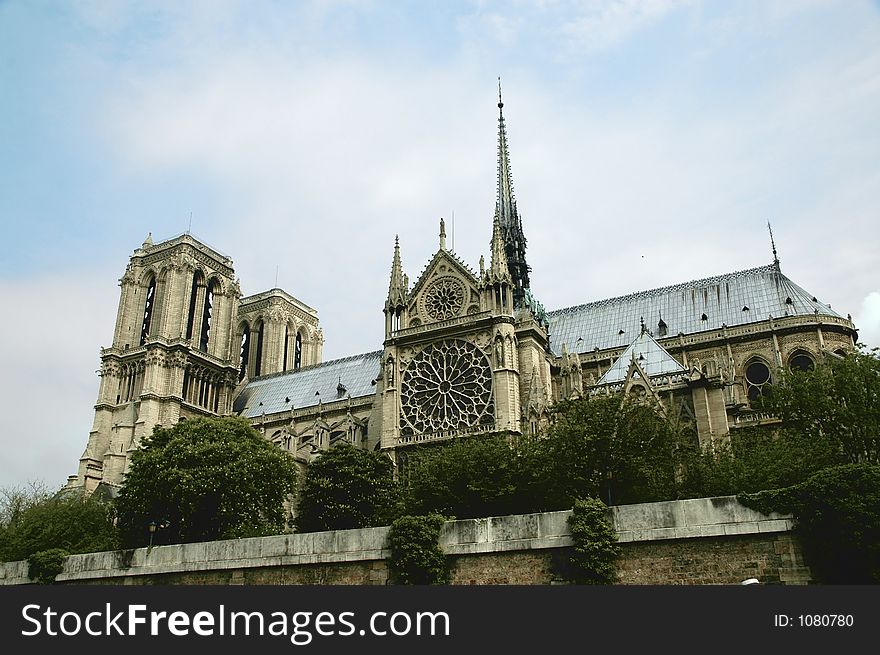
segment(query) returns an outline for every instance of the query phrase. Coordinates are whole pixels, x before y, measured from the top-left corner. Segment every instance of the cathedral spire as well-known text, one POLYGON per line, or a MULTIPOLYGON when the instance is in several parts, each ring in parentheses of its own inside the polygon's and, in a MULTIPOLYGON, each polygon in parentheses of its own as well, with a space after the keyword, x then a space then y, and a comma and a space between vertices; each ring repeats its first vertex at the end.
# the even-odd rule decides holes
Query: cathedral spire
POLYGON ((400 255, 399 238, 395 235, 395 243, 388 295, 386 303, 386 307, 391 308, 404 305, 407 291, 407 282, 402 272, 402 268, 400 255))
POLYGON ((507 263, 514 288, 514 307, 520 307, 529 286, 529 268, 525 259, 526 239, 523 232, 521 219, 518 213, 514 195, 506 128, 503 113, 504 102, 502 101, 500 76, 498 82, 498 106, 499 110, 498 129, 498 155, 497 190, 495 218, 500 224, 501 233, 505 246, 507 263))
POLYGON ((767 225, 770 236, 772 252, 773 256, 773 264, 776 270, 780 272, 780 263, 778 257, 777 251, 771 225, 768 219, 767 225))

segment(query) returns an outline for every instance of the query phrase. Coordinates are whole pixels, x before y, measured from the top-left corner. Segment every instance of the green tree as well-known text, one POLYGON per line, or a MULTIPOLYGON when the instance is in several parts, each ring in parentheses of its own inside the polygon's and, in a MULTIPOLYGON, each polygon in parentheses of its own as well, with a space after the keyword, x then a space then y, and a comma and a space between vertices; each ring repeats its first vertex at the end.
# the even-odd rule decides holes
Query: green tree
POLYGON ((232 417, 219 418, 200 418, 181 422, 169 429, 157 427, 140 449, 132 453, 129 470, 116 502, 119 528, 124 545, 133 547, 149 543, 148 523, 155 522, 166 527, 156 532, 155 543, 173 543, 276 534, 285 529, 285 513, 283 504, 296 485, 296 466, 292 457, 261 437, 244 418, 232 417))
POLYGON ((795 519, 795 531, 801 538, 804 548, 806 562, 818 580, 831 584, 880 584, 880 465, 851 464, 826 469, 811 476, 803 482, 789 487, 739 496, 742 503, 764 513, 775 511, 794 514, 795 519))
POLYGON ((502 437, 472 437, 421 448, 408 456, 405 466, 406 486, 406 512, 418 515, 436 513, 461 519, 508 514, 530 510, 520 493, 523 473, 522 464, 517 452, 502 437))
POLYGON ((759 426, 732 430, 727 443, 715 443, 711 449, 688 453, 682 463, 683 476, 681 497, 696 497, 725 495, 779 488, 799 483, 817 471, 843 463, 843 457, 825 440, 816 441, 791 429, 770 429, 759 426))
POLYGON ((111 506, 97 499, 63 491, 51 496, 40 488, 33 493, 24 490, 5 490, 2 517, 0 521, 0 560, 11 561, 27 559, 36 553, 53 549, 62 549, 70 554, 109 550, 115 548, 117 542, 111 506))
POLYGON ((342 442, 326 451, 308 467, 300 494, 296 520, 297 531, 303 532, 370 527, 389 524, 398 514, 400 502, 399 489, 393 478, 393 465, 390 459, 382 453, 357 449, 346 442, 342 442))
POLYGON ((837 452, 849 463, 880 463, 880 357, 876 348, 868 353, 863 350, 853 352, 842 358, 830 357, 818 364, 813 370, 785 372, 769 394, 762 398, 764 408, 781 419, 783 428, 795 432, 824 450, 837 452))
POLYGON ((677 467, 682 451, 694 446, 674 422, 666 419, 658 409, 620 396, 609 396, 562 403, 545 440, 538 442, 537 465, 542 469, 537 477, 545 491, 544 509, 561 509, 571 507, 577 498, 589 496, 601 497, 611 504, 643 502, 673 498, 677 495, 677 467))

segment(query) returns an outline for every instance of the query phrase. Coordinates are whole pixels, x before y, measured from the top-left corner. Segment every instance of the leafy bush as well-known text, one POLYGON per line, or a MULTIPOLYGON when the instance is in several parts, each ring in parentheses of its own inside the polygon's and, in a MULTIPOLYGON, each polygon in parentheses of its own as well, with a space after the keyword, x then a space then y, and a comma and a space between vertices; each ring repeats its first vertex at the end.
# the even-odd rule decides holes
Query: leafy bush
POLYGON ((880 584, 880 466, 861 464, 835 467, 816 473, 802 483, 785 488, 741 495, 739 499, 744 504, 764 513, 774 511, 793 514, 796 522, 795 531, 801 538, 807 563, 818 580, 832 584, 880 584))
POLYGON ((242 417, 200 418, 181 422, 169 429, 156 427, 141 449, 131 453, 130 468, 116 502, 122 541, 125 547, 145 546, 150 538, 147 526, 153 521, 166 527, 156 532, 154 543, 173 543, 276 534, 285 530, 284 500, 296 489, 296 465, 294 459, 263 438, 242 417))
POLYGON ((391 551, 389 566, 392 577, 398 584, 411 585, 446 584, 450 580, 445 556, 438 544, 440 531, 445 521, 444 517, 434 514, 425 516, 403 516, 394 521, 389 531, 388 540, 391 551))
POLYGON ((616 560, 620 553, 615 530, 607 518, 608 507, 600 500, 593 498, 576 501, 568 521, 574 543, 574 551, 571 558, 573 581, 578 584, 601 585, 614 583, 616 577, 616 560))
POLYGON ((8 517, 0 532, 0 560, 11 561, 26 559, 35 553, 52 549, 62 549, 69 553, 79 553, 112 550, 117 546, 117 534, 113 522, 113 513, 110 505, 95 498, 63 492, 52 496, 41 495, 16 503, 14 510, 8 513, 8 517))
POLYGON ((64 562, 69 554, 66 550, 59 548, 54 548, 31 554, 28 558, 29 568, 29 577, 34 580, 39 584, 50 584, 54 582, 56 576, 62 571, 64 562))
POLYGON ((344 442, 330 449, 309 465, 300 494, 296 522, 297 530, 303 532, 370 527, 389 524, 399 512, 400 497, 398 488, 393 478, 393 464, 387 456, 381 453, 357 449, 344 442))
POLYGON ((407 457, 405 468, 406 484, 406 511, 411 514, 425 514, 434 513, 462 518, 502 515, 528 511, 519 482, 521 475, 521 460, 505 439, 496 437, 471 437, 422 448, 407 457))

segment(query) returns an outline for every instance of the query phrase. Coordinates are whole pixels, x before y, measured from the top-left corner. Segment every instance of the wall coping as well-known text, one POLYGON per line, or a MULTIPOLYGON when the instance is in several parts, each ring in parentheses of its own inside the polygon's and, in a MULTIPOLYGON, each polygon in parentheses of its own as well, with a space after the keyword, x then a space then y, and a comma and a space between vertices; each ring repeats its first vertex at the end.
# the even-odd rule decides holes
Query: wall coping
MULTIPOLYGON (((183 544, 74 555, 68 557, 56 581, 69 582, 186 572, 263 567, 309 565, 382 560, 391 555, 386 543, 389 526, 183 544)), ((765 515, 741 505, 734 495, 611 507, 609 513, 621 543, 784 532, 792 529, 792 516, 774 513, 765 515)), ((442 528, 439 543, 446 555, 464 555, 557 548, 573 545, 567 521, 571 510, 552 512, 449 521, 442 528)), ((27 561, 0 563, 0 585, 30 584, 27 561)))

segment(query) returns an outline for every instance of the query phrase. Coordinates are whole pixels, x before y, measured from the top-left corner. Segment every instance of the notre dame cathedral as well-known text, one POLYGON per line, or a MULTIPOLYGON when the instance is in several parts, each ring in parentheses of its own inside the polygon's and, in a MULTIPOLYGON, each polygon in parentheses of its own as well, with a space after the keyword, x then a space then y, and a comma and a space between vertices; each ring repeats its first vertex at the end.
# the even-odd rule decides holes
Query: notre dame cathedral
POLYGON ((553 404, 562 399, 622 392, 644 398, 691 425, 701 444, 710 444, 738 428, 774 420, 751 405, 784 369, 809 368, 822 358, 842 356, 855 345, 857 334, 850 317, 843 317, 784 275, 773 247, 773 261, 765 266, 549 311, 531 294, 526 249, 527 241, 514 197, 502 103, 499 98, 497 198, 491 233, 489 262, 481 258, 475 271, 447 248, 444 224, 440 221, 439 248, 413 285, 403 271, 399 245, 395 243, 387 298, 384 303, 385 338, 379 350, 322 363, 323 338, 317 311, 279 288, 242 298, 231 260, 187 234, 156 244, 149 238, 134 252, 120 282, 121 292, 112 346, 102 349, 99 390, 93 426, 77 472, 68 483, 90 493, 103 484, 111 490, 121 484, 131 454, 156 425, 169 426, 187 418, 230 414, 244 416, 267 438, 305 463, 342 439, 362 448, 381 450, 399 464, 414 445, 488 434, 535 434, 548 422, 553 404))

